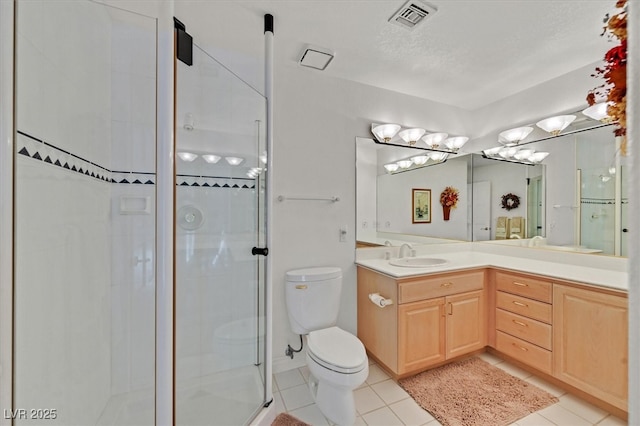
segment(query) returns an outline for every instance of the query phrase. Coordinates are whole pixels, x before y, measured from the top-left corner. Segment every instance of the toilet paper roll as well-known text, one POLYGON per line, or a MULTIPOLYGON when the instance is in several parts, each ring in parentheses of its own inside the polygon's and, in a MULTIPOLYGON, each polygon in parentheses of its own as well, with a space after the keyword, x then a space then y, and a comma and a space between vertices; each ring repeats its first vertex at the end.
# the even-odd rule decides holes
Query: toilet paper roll
POLYGON ((375 294, 369 294, 369 298, 373 304, 374 304, 379 307, 384 307, 393 303, 392 299, 387 299, 382 296, 378 293, 373 293, 375 294))

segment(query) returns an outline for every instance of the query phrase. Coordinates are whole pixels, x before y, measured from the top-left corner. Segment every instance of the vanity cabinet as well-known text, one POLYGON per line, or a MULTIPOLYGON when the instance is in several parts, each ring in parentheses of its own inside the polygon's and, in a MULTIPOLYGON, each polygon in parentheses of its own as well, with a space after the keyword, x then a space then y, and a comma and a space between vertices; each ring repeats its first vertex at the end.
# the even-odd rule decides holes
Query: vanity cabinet
POLYGON ((395 279, 358 266, 358 336, 371 355, 397 376, 406 376, 453 358, 484 348, 486 344, 486 322, 484 280, 485 270, 465 271, 395 279), (391 298, 395 304, 382 308, 378 307, 369 301, 368 296, 372 293, 379 293, 386 298, 391 298))
POLYGON ((628 309, 627 298, 623 295, 605 293, 595 290, 564 285, 555 284, 553 293, 554 307, 553 317, 554 325, 554 376, 563 381, 627 412, 628 364, 628 309))
POLYGON ((504 271, 495 271, 494 280, 496 289, 495 310, 495 324, 496 328, 495 343, 497 350, 509 356, 548 374, 552 373, 553 304, 553 282, 534 276, 504 271))

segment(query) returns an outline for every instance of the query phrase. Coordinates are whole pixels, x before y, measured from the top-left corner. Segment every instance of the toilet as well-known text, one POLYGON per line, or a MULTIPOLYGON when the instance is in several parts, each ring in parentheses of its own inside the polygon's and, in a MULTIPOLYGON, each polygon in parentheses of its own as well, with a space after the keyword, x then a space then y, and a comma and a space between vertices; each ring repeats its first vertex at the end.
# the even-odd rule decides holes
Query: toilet
POLYGON ((310 371, 309 386, 312 395, 320 411, 332 422, 338 425, 350 425, 355 422, 356 414, 353 390, 361 385, 368 377, 368 361, 364 346, 356 336, 335 326, 339 311, 342 283, 342 270, 337 267, 317 267, 293 270, 286 273, 286 287, 285 291, 288 314, 292 332, 307 336, 306 362, 310 371))

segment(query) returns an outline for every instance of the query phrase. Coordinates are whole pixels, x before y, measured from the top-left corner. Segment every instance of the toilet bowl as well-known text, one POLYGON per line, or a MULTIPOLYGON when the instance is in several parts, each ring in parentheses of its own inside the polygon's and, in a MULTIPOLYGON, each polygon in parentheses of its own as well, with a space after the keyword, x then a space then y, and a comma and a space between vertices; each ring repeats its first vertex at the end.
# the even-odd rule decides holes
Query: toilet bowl
POLYGON ((332 327, 312 332, 308 335, 306 360, 311 376, 309 382, 310 390, 318 407, 327 418, 337 425, 350 425, 354 423, 356 415, 355 403, 353 390, 361 385, 367 379, 369 371, 367 358, 364 346, 355 336, 337 327, 332 327))
POLYGON ((341 269, 334 267, 319 267, 295 270, 287 272, 285 293, 290 324, 293 331, 298 334, 307 335, 306 363, 310 371, 309 388, 318 408, 330 421, 338 425, 350 425, 354 423, 356 414, 353 390, 361 385, 369 375, 368 361, 364 346, 356 336, 336 326, 340 302, 342 279, 341 269))

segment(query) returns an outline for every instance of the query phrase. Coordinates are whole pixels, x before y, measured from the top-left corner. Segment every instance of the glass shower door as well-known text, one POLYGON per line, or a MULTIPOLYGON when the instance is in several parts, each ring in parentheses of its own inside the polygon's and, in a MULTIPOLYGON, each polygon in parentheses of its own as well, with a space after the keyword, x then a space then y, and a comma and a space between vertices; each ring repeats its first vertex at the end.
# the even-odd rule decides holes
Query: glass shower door
POLYGON ((176 88, 176 285, 176 355, 176 424, 238 425, 248 423, 264 404, 265 392, 264 256, 252 254, 252 247, 264 247, 265 200, 264 195, 265 173, 265 128, 266 106, 265 98, 194 44, 192 67, 177 61, 176 88))

